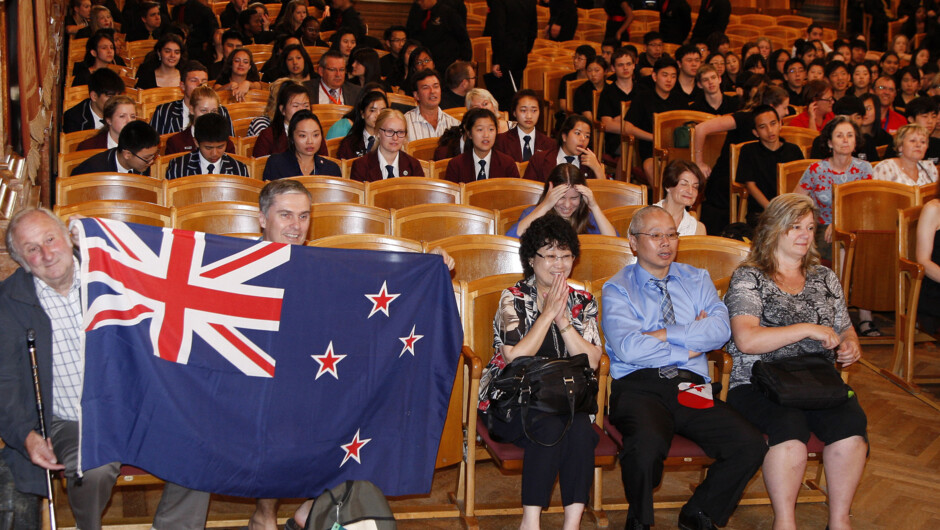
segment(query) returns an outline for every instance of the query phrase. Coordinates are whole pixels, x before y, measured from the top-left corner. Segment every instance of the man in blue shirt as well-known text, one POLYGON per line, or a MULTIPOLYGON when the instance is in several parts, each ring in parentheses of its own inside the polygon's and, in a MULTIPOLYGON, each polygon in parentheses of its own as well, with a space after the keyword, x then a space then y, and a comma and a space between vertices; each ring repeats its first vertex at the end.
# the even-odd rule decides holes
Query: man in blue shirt
POLYGON ((626 529, 647 528, 654 523, 652 491, 659 485, 673 434, 680 434, 697 443, 715 462, 679 515, 679 529, 709 529, 726 524, 749 480, 760 467, 767 447, 759 431, 724 403, 713 399, 707 368, 707 352, 722 347, 730 337, 729 315, 706 271, 675 262, 679 236, 672 216, 661 207, 649 206, 636 213, 629 228, 629 241, 638 261, 613 276, 603 287, 604 310, 602 320, 613 381, 610 402, 610 421, 623 434, 622 479, 630 507, 626 529))

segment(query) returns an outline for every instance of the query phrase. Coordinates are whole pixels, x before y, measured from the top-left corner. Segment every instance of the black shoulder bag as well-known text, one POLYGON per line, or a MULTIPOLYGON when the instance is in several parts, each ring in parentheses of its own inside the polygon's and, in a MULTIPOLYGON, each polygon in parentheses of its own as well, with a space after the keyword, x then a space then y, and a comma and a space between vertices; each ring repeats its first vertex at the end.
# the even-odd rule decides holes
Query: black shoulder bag
POLYGON ((842 379, 838 371, 827 358, 817 355, 806 355, 772 362, 759 361, 755 362, 752 369, 751 382, 773 402, 783 406, 809 410, 827 409, 841 405, 853 396, 854 392, 842 379))
POLYGON ((592 414, 597 412, 596 398, 598 390, 598 382, 595 372, 590 366, 587 354, 583 353, 568 358, 520 357, 510 362, 490 384, 489 393, 491 403, 489 412, 502 421, 511 422, 519 413, 526 437, 534 442, 544 446, 555 446, 569 430, 577 412, 592 414), (551 414, 568 416, 568 422, 561 436, 551 443, 545 443, 530 436, 527 429, 527 417, 530 410, 551 414))

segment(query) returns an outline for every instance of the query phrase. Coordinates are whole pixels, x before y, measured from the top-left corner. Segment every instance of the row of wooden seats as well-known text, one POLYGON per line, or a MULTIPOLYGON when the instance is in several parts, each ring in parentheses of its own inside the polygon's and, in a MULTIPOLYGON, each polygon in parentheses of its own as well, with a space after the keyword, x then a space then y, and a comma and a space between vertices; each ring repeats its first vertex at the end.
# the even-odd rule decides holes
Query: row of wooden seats
MULTIPOLYGON (((28 176, 25 159, 10 150, 0 160, 0 220, 9 219, 16 210, 28 201, 33 187, 32 182, 28 176)), ((5 245, 1 241, 0 246, 5 245)))
MULTIPOLYGON (((494 210, 526 207, 537 203, 545 186, 541 183, 525 179, 490 179, 463 184, 442 180, 417 177, 402 177, 367 183, 332 177, 302 176, 293 178, 304 184, 313 195, 315 203, 342 202, 396 209, 419 204, 460 204, 494 210)), ((256 201, 264 182, 256 179, 227 175, 196 175, 170 180, 161 180, 146 176, 115 173, 91 173, 57 180, 57 204, 61 206, 92 200, 134 200, 162 206, 180 206, 213 200, 233 200, 256 201)), ((587 183, 602 210, 625 206, 645 205, 647 196, 645 187, 612 180, 592 180, 587 183)))

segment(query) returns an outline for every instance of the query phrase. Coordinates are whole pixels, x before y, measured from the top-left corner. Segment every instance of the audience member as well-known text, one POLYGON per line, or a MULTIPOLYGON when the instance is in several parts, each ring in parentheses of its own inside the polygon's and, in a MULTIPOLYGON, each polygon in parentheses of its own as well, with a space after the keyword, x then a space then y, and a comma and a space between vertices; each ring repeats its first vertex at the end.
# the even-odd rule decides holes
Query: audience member
POLYGON ((619 154, 620 144, 620 135, 624 128, 623 103, 628 103, 632 101, 637 90, 635 82, 636 76, 636 54, 626 48, 618 48, 611 57, 614 74, 614 82, 603 87, 597 103, 597 117, 604 129, 606 142, 605 151, 615 156, 619 154))
POLYGON ((872 178, 876 180, 882 180, 917 186, 933 183, 938 181, 938 171, 936 165, 924 160, 928 145, 930 135, 925 127, 912 123, 899 128, 894 138, 896 157, 884 159, 873 169, 872 178))
POLYGON ((408 36, 417 40, 430 49, 438 68, 444 71, 456 60, 470 61, 472 57, 472 49, 465 22, 460 17, 449 5, 437 0, 417 0, 418 9, 412 9, 409 15, 406 26, 408 36))
POLYGON ((405 118, 401 112, 394 109, 382 109, 375 119, 375 128, 377 141, 373 148, 366 154, 353 162, 350 179, 362 182, 378 181, 390 178, 414 176, 419 177, 425 176, 420 162, 401 150, 407 134, 407 126, 405 118))
POLYGON ((115 72, 106 67, 95 71, 89 77, 88 91, 89 97, 64 112, 62 119, 62 132, 68 133, 92 129, 100 129, 104 127, 103 113, 105 105, 112 96, 125 93, 125 85, 121 77, 115 72))
POLYGON ((731 336, 728 315, 707 272, 675 261, 679 238, 673 217, 659 206, 648 206, 634 214, 629 231, 629 241, 637 260, 604 283, 602 325, 611 368, 610 421, 624 437, 620 463, 626 498, 629 504, 626 528, 647 528, 654 523, 653 491, 660 483, 671 440, 676 433, 696 442, 715 461, 679 514, 679 528, 708 529, 726 525, 749 480, 756 473, 767 450, 761 433, 723 401, 713 398, 706 353, 722 347, 731 336), (699 399, 707 403, 693 405, 699 399))
POLYGON ((293 117, 298 111, 310 109, 310 103, 309 94, 306 88, 296 83, 291 82, 283 84, 279 90, 275 113, 270 126, 260 132, 253 148, 252 157, 260 157, 280 153, 288 149, 290 142, 290 136, 288 132, 293 117))
POLYGON ((90 157, 77 166, 72 172, 71 176, 100 172, 123 173, 149 175, 151 167, 157 158, 160 139, 156 131, 145 122, 139 120, 130 122, 124 126, 119 137, 117 147, 101 152, 90 157))
POLYGON ((479 108, 469 110, 464 117, 462 125, 465 135, 470 141, 471 149, 462 153, 450 160, 444 179, 458 183, 464 183, 493 178, 519 178, 519 172, 514 160, 508 155, 494 149, 498 132, 498 123, 495 114, 488 109, 479 108))
POLYGON ((537 203, 523 210, 518 221, 507 231, 507 237, 521 237, 537 219, 548 216, 559 216, 568 222, 578 234, 599 234, 613 236, 618 235, 598 204, 588 186, 583 173, 578 167, 568 163, 561 163, 554 167, 545 181, 543 191, 537 203))
POLYGON ((788 142, 780 136, 781 122, 776 110, 771 105, 762 105, 755 108, 753 112, 754 135, 758 138, 757 142, 742 145, 738 159, 737 181, 746 187, 748 194, 748 200, 746 221, 751 226, 756 226, 759 216, 778 192, 778 164, 804 159, 802 151, 797 145, 788 142))
MULTIPOLYGON (((190 101, 194 90, 198 87, 204 85, 208 82, 208 74, 205 66, 196 61, 189 61, 181 68, 179 86, 184 96, 179 100, 162 104, 157 106, 150 121, 151 126, 155 128, 160 135, 179 132, 191 123, 191 117, 194 111, 190 101)), ((231 122, 230 115, 224 106, 219 106, 219 113, 231 122)), ((230 126, 229 135, 234 137, 234 129, 230 126)))
POLYGON ((247 166, 243 163, 234 159, 225 153, 229 143, 227 120, 218 114, 212 112, 195 117, 192 135, 195 137, 196 148, 182 156, 170 160, 165 179, 169 180, 193 175, 212 174, 237 175, 245 177, 249 176, 247 166))
POLYGON ((569 115, 560 127, 556 140, 558 144, 558 149, 549 149, 535 153, 530 160, 525 172, 524 178, 544 182, 558 164, 567 163, 578 167, 585 179, 590 178, 605 179, 605 173, 596 156, 589 148, 592 131, 591 122, 579 115, 569 115))
POLYGON ((311 94, 310 103, 315 104, 354 105, 359 98, 360 88, 346 80, 346 60, 341 53, 335 50, 328 50, 321 55, 318 64, 318 78, 303 83, 311 94))
POLYGON ((680 45, 686 41, 692 28, 691 15, 691 9, 686 0, 665 0, 658 3, 657 8, 660 13, 660 23, 659 30, 662 36, 663 42, 680 45))
POLYGON ((464 107, 466 95, 471 89, 475 88, 477 76, 476 70, 472 63, 465 61, 455 61, 446 71, 445 76, 446 90, 442 90, 442 94, 440 108, 445 109, 464 107))
POLYGON ((135 86, 138 89, 149 89, 159 87, 166 87, 177 86, 182 78, 180 66, 188 62, 187 55, 184 51, 184 41, 180 36, 174 33, 165 33, 155 44, 153 50, 139 67, 137 73, 137 82, 135 86))
POLYGON ((440 76, 434 70, 425 70, 415 74, 412 80, 417 107, 404 114, 408 127, 408 142, 426 138, 440 137, 449 128, 460 124, 457 120, 440 109, 441 93, 440 76))
POLYGON ((184 152, 192 152, 198 149, 197 141, 193 130, 196 119, 207 114, 216 114, 223 118, 226 128, 225 132, 226 142, 225 151, 229 153, 235 153, 234 144, 228 138, 231 133, 231 122, 220 113, 220 101, 217 93, 206 85, 200 85, 191 92, 188 103, 193 112, 187 117, 187 127, 167 139, 163 154, 168 156, 174 154, 184 152))
POLYGON ((105 125, 98 134, 87 139, 78 144, 75 150, 79 151, 93 149, 111 149, 117 147, 120 133, 125 125, 137 119, 136 110, 136 102, 130 96, 122 95, 116 95, 108 100, 108 103, 104 106, 103 113, 105 125))
MULTIPOLYGON (((308 109, 302 109, 295 112, 290 119, 287 135, 288 146, 285 151, 271 155, 266 163, 263 175, 263 180, 267 181, 298 176, 315 175, 341 177, 342 175, 338 165, 318 154, 323 143, 323 134, 321 125, 317 116, 308 109)), ((284 87, 282 93, 288 88, 284 87)))
MULTIPOLYGON (((337 159, 351 159, 364 156, 373 150, 378 134, 375 128, 378 115, 388 107, 387 96, 379 91, 369 91, 364 93, 356 107, 351 113, 354 120, 350 128, 339 145, 337 152, 337 159)), ((329 140, 333 131, 334 126, 330 128, 329 140)))
POLYGON ((496 141, 495 149, 510 156, 515 162, 528 162, 533 155, 541 151, 553 150, 557 148, 556 142, 536 128, 540 116, 541 106, 538 95, 532 89, 524 89, 517 92, 513 98, 511 108, 517 125, 507 131, 498 135, 496 141))
POLYGON ((665 198, 654 205, 661 207, 672 216, 680 236, 697 235, 706 235, 706 227, 687 211, 696 206, 701 195, 699 190, 703 187, 705 179, 699 168, 694 164, 688 161, 677 159, 669 162, 663 171, 662 186, 665 191, 665 198))

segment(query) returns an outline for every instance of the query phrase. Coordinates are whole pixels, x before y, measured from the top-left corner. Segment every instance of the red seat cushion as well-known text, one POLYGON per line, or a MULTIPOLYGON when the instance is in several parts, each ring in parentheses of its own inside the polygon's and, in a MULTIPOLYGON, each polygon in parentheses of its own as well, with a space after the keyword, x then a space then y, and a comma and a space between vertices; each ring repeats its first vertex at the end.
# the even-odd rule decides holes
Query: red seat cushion
POLYGON ((120 471, 120 475, 130 476, 141 475, 148 475, 149 473, 136 467, 128 465, 122 465, 120 471))

